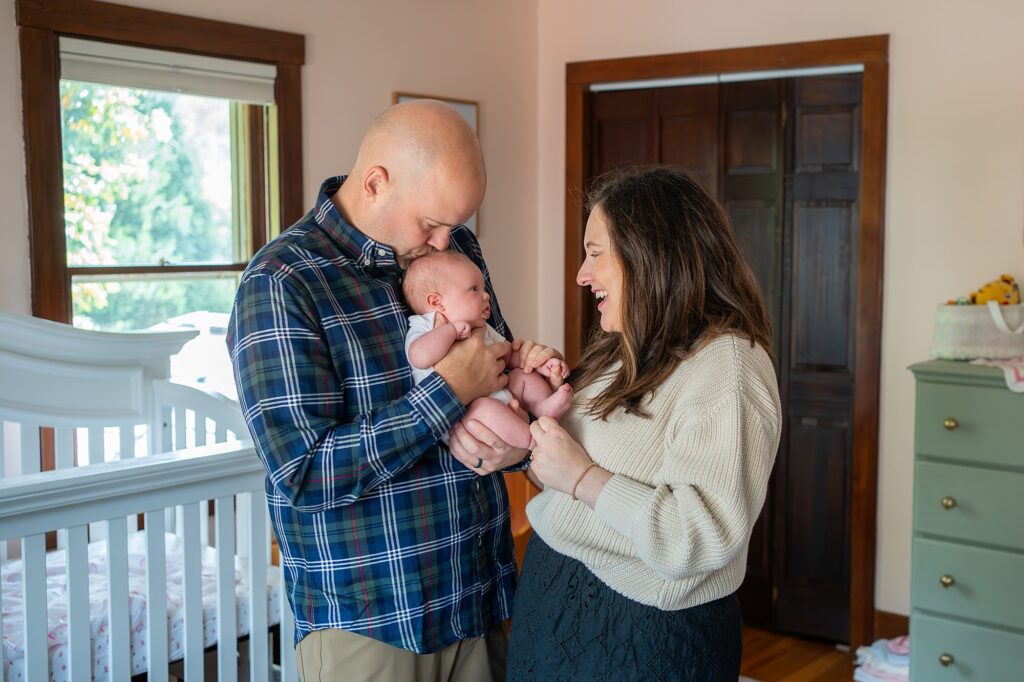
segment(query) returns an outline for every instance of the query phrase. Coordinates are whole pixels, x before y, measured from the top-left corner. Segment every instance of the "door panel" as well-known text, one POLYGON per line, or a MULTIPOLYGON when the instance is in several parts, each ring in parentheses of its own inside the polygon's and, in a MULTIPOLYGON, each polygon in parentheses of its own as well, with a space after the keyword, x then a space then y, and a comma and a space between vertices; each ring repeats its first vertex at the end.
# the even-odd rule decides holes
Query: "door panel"
MULTIPOLYGON (((719 198, 731 220, 739 246, 753 271, 773 321, 773 351, 778 355, 783 290, 782 229, 783 201, 782 114, 783 82, 777 80, 727 84, 721 86, 720 132, 723 150, 721 167, 722 191, 719 198)), ((763 511, 752 532, 746 578, 740 590, 744 619, 750 624, 768 628, 772 626, 773 566, 772 562, 773 518, 771 511, 775 485, 771 483, 763 511)))
POLYGON ((774 475, 776 484, 773 577, 777 592, 772 621, 777 629, 840 641, 849 640, 849 516, 851 487, 853 382, 855 350, 854 319, 859 176, 860 75, 795 79, 787 81, 784 235, 783 251, 788 255, 782 325, 783 344, 780 358, 786 427, 774 475), (813 510, 814 522, 803 522, 795 516, 813 510))

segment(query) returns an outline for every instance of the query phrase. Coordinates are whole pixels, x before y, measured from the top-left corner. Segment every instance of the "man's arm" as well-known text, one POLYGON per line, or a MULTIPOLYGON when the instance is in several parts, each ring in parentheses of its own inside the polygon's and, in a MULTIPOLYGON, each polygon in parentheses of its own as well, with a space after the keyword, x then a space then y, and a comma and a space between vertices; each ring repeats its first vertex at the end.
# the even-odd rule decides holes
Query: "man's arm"
POLYGON ((352 419, 346 414, 344 390, 334 368, 314 307, 305 292, 272 274, 255 273, 244 279, 237 296, 228 341, 243 413, 272 485, 299 510, 315 511, 349 504, 412 465, 463 415, 464 405, 440 375, 434 373, 397 400, 352 419))

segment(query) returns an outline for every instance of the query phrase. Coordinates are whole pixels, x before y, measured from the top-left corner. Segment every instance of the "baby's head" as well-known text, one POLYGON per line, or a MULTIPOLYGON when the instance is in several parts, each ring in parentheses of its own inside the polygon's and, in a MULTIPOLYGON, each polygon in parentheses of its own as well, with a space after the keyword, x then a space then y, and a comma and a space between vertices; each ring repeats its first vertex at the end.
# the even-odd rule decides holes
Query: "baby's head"
POLYGON ((490 315, 489 295, 486 290, 483 276, 479 268, 465 255, 452 251, 440 251, 414 259, 407 268, 403 284, 403 293, 410 308, 419 315, 435 311, 449 321, 465 321, 475 328, 484 326, 490 315))

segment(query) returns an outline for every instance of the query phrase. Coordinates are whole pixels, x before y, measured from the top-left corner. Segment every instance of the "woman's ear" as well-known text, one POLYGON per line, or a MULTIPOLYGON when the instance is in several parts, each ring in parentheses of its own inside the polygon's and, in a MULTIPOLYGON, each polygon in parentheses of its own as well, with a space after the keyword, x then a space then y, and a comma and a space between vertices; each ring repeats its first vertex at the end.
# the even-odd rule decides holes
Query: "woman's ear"
POLYGON ((426 299, 427 303, 431 310, 438 312, 444 312, 443 300, 441 294, 437 292, 432 292, 427 295, 426 299))

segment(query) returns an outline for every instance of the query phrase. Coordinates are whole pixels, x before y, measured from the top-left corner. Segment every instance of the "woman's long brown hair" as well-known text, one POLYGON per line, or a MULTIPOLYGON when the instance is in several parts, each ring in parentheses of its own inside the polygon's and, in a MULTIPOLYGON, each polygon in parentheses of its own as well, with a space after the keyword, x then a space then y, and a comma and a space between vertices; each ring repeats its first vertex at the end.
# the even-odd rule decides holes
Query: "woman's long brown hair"
POLYGON ((589 210, 601 209, 607 218, 611 250, 623 271, 622 333, 605 333, 597 329, 571 381, 577 391, 608 374, 618 362, 607 385, 588 404, 589 413, 604 419, 620 407, 632 414, 649 416, 642 406, 646 398, 690 355, 716 336, 734 332, 771 353, 771 319, 752 272, 741 252, 725 212, 697 181, 680 168, 657 166, 617 171, 602 177, 588 197, 589 210))

